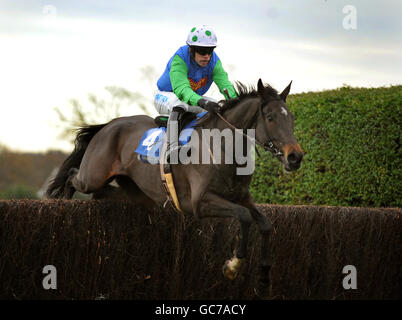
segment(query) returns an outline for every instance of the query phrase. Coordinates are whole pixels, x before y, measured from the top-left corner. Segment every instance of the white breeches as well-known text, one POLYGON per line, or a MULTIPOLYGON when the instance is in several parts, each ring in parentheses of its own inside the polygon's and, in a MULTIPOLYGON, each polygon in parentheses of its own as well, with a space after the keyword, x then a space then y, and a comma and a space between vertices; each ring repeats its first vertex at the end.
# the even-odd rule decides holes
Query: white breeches
MULTIPOLYGON (((172 92, 167 92, 158 90, 155 95, 154 101, 154 105, 159 114, 167 116, 170 114, 174 107, 180 107, 186 111, 194 113, 198 113, 206 111, 202 108, 197 106, 193 106, 183 102, 172 92)), ((204 99, 213 101, 217 102, 215 99, 203 96, 204 99)))

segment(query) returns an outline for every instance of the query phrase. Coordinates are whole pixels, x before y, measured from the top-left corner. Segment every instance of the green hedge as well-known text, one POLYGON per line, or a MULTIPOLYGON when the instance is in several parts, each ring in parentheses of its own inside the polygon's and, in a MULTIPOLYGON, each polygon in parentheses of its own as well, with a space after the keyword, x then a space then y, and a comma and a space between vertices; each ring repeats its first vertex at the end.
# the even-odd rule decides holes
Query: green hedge
POLYGON ((305 154, 301 170, 291 174, 284 173, 281 164, 267 152, 262 152, 262 158, 257 158, 255 175, 252 184, 252 193, 256 201, 260 203, 297 204, 385 207, 402 207, 402 195, 401 152, 402 86, 396 86, 376 88, 354 88, 346 86, 335 90, 297 94, 289 96, 288 105, 295 116, 295 134, 305 154))

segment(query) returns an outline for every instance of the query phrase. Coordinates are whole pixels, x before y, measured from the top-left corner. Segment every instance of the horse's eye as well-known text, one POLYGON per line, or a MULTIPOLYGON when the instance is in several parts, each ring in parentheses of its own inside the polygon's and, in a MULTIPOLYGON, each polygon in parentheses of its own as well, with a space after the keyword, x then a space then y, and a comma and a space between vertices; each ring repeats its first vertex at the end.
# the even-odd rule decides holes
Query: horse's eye
POLYGON ((267 116, 268 121, 270 121, 270 122, 274 120, 272 116, 267 116))

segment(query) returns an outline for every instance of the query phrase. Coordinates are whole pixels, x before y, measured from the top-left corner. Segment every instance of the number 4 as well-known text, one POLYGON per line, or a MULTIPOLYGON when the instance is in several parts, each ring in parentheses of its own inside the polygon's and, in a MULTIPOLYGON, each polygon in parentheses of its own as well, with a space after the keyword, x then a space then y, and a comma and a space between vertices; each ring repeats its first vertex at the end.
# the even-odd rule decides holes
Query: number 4
POLYGON ((147 150, 150 150, 155 142, 156 138, 159 136, 160 132, 161 131, 154 131, 143 141, 143 145, 147 147, 147 150))

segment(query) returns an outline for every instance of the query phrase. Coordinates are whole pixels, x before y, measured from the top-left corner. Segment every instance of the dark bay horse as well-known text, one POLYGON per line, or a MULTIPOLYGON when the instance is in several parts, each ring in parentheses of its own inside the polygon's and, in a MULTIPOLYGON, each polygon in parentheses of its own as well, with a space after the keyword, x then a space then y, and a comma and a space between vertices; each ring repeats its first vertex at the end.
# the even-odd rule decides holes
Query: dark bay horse
MULTIPOLYGON (((64 162, 57 175, 47 191, 48 198, 64 198, 71 199, 75 191, 86 193, 95 193, 101 191, 113 179, 138 202, 163 204, 166 199, 166 192, 161 181, 159 165, 148 164, 138 160, 134 151, 145 131, 156 126, 153 118, 143 115, 117 118, 106 124, 83 127, 78 131, 73 152, 64 162)), ((238 219, 240 226, 237 248, 233 257, 225 263, 223 270, 226 277, 233 280, 237 276, 241 263, 246 256, 249 227, 253 220, 257 223, 262 238, 261 250, 259 284, 255 291, 262 296, 268 292, 271 263, 269 248, 269 242, 272 226, 267 217, 258 211, 249 191, 252 174, 238 175, 236 169, 242 166, 235 162, 231 164, 173 164, 171 168, 178 197, 182 211, 187 214, 193 214, 199 218, 210 217, 230 217, 238 219)), ((294 136, 294 117, 286 105, 286 98, 290 90, 291 82, 280 94, 269 85, 264 86, 260 78, 256 89, 246 87, 239 82, 237 86, 238 97, 221 103, 221 118, 210 114, 203 118, 193 133, 192 139, 201 139, 202 130, 216 128, 220 130, 255 129, 255 140, 273 153, 283 164, 285 170, 290 171, 297 170, 301 164, 303 153, 294 136)), ((202 150, 194 150, 200 154, 202 150)), ((243 137, 245 143, 248 137, 243 137)))

